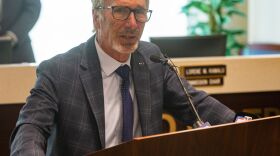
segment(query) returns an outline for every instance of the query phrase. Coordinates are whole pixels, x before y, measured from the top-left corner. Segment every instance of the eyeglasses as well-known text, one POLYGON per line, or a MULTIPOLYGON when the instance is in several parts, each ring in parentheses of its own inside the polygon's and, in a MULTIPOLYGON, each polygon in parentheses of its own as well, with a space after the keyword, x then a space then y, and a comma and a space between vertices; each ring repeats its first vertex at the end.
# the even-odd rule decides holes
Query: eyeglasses
POLYGON ((134 18, 135 16, 136 21, 143 23, 149 21, 150 18, 152 13, 152 10, 149 10, 141 8, 132 9, 128 7, 124 6, 115 6, 101 7, 102 6, 95 8, 97 9, 112 9, 112 15, 114 19, 119 20, 127 20, 131 13, 132 11, 134 14, 134 18))

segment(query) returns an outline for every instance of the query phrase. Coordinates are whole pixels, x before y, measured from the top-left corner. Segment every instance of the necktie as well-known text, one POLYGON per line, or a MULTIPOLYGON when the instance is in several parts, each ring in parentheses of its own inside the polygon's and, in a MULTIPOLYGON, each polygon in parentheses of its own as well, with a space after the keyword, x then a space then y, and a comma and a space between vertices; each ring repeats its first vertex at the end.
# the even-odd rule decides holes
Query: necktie
POLYGON ((132 140, 133 136, 133 105, 131 96, 129 90, 130 81, 129 80, 129 72, 130 70, 128 65, 123 65, 125 66, 120 66, 116 71, 117 74, 122 78, 121 91, 123 107, 123 125, 122 136, 122 140, 123 142, 127 141, 132 140))

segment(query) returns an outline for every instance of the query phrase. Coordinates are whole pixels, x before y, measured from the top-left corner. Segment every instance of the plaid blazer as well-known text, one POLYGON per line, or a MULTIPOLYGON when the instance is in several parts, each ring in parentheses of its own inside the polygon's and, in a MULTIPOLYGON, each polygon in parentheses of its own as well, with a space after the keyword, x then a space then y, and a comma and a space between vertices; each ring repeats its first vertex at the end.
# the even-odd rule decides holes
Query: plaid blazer
MULTIPOLYGON (((19 117, 16 127, 11 138, 11 155, 40 155, 46 152, 46 155, 59 155, 78 156, 101 149, 105 147, 105 130, 104 107, 104 100, 101 71, 100 65, 94 42, 94 36, 86 42, 72 49, 68 52, 57 56, 40 64, 37 70, 37 79, 36 84, 21 111, 19 117)), ((164 109, 173 114, 178 119, 187 124, 193 124, 194 116, 189 108, 188 103, 175 74, 167 67, 160 64, 151 62, 149 58, 152 54, 162 55, 158 47, 151 43, 141 41, 137 50, 132 54, 131 61, 133 78, 138 105, 142 134, 145 136, 160 133, 162 126, 162 113, 164 109)), ((193 97, 193 100, 202 118, 208 121, 212 124, 218 124, 232 121, 235 115, 235 113, 202 91, 195 90, 187 81, 183 80, 185 86, 193 97)))

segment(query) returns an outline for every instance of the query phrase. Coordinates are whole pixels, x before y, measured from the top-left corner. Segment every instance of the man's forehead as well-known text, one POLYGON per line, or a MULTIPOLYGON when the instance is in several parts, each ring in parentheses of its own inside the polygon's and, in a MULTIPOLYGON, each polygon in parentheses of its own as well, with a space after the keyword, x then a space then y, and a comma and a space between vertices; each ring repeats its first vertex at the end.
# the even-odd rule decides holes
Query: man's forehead
POLYGON ((138 3, 140 5, 146 5, 147 7, 147 5, 149 1, 150 0, 104 0, 104 4, 106 5, 115 4, 121 4, 128 5, 134 3, 132 2, 136 2, 136 5, 138 3))

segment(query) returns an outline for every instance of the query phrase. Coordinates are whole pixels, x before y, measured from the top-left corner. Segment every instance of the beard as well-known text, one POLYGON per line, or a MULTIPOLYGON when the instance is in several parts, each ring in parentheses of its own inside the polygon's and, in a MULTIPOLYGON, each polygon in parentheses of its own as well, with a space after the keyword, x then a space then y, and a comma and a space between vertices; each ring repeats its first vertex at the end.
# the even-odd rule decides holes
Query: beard
POLYGON ((119 39, 113 40, 112 44, 112 48, 120 53, 127 54, 133 53, 138 47, 139 42, 141 34, 139 30, 137 29, 124 29, 124 30, 117 34, 119 39))
POLYGON ((133 53, 137 48, 138 46, 138 42, 133 44, 128 45, 124 45, 114 40, 112 46, 112 48, 120 53, 125 54, 133 53))

